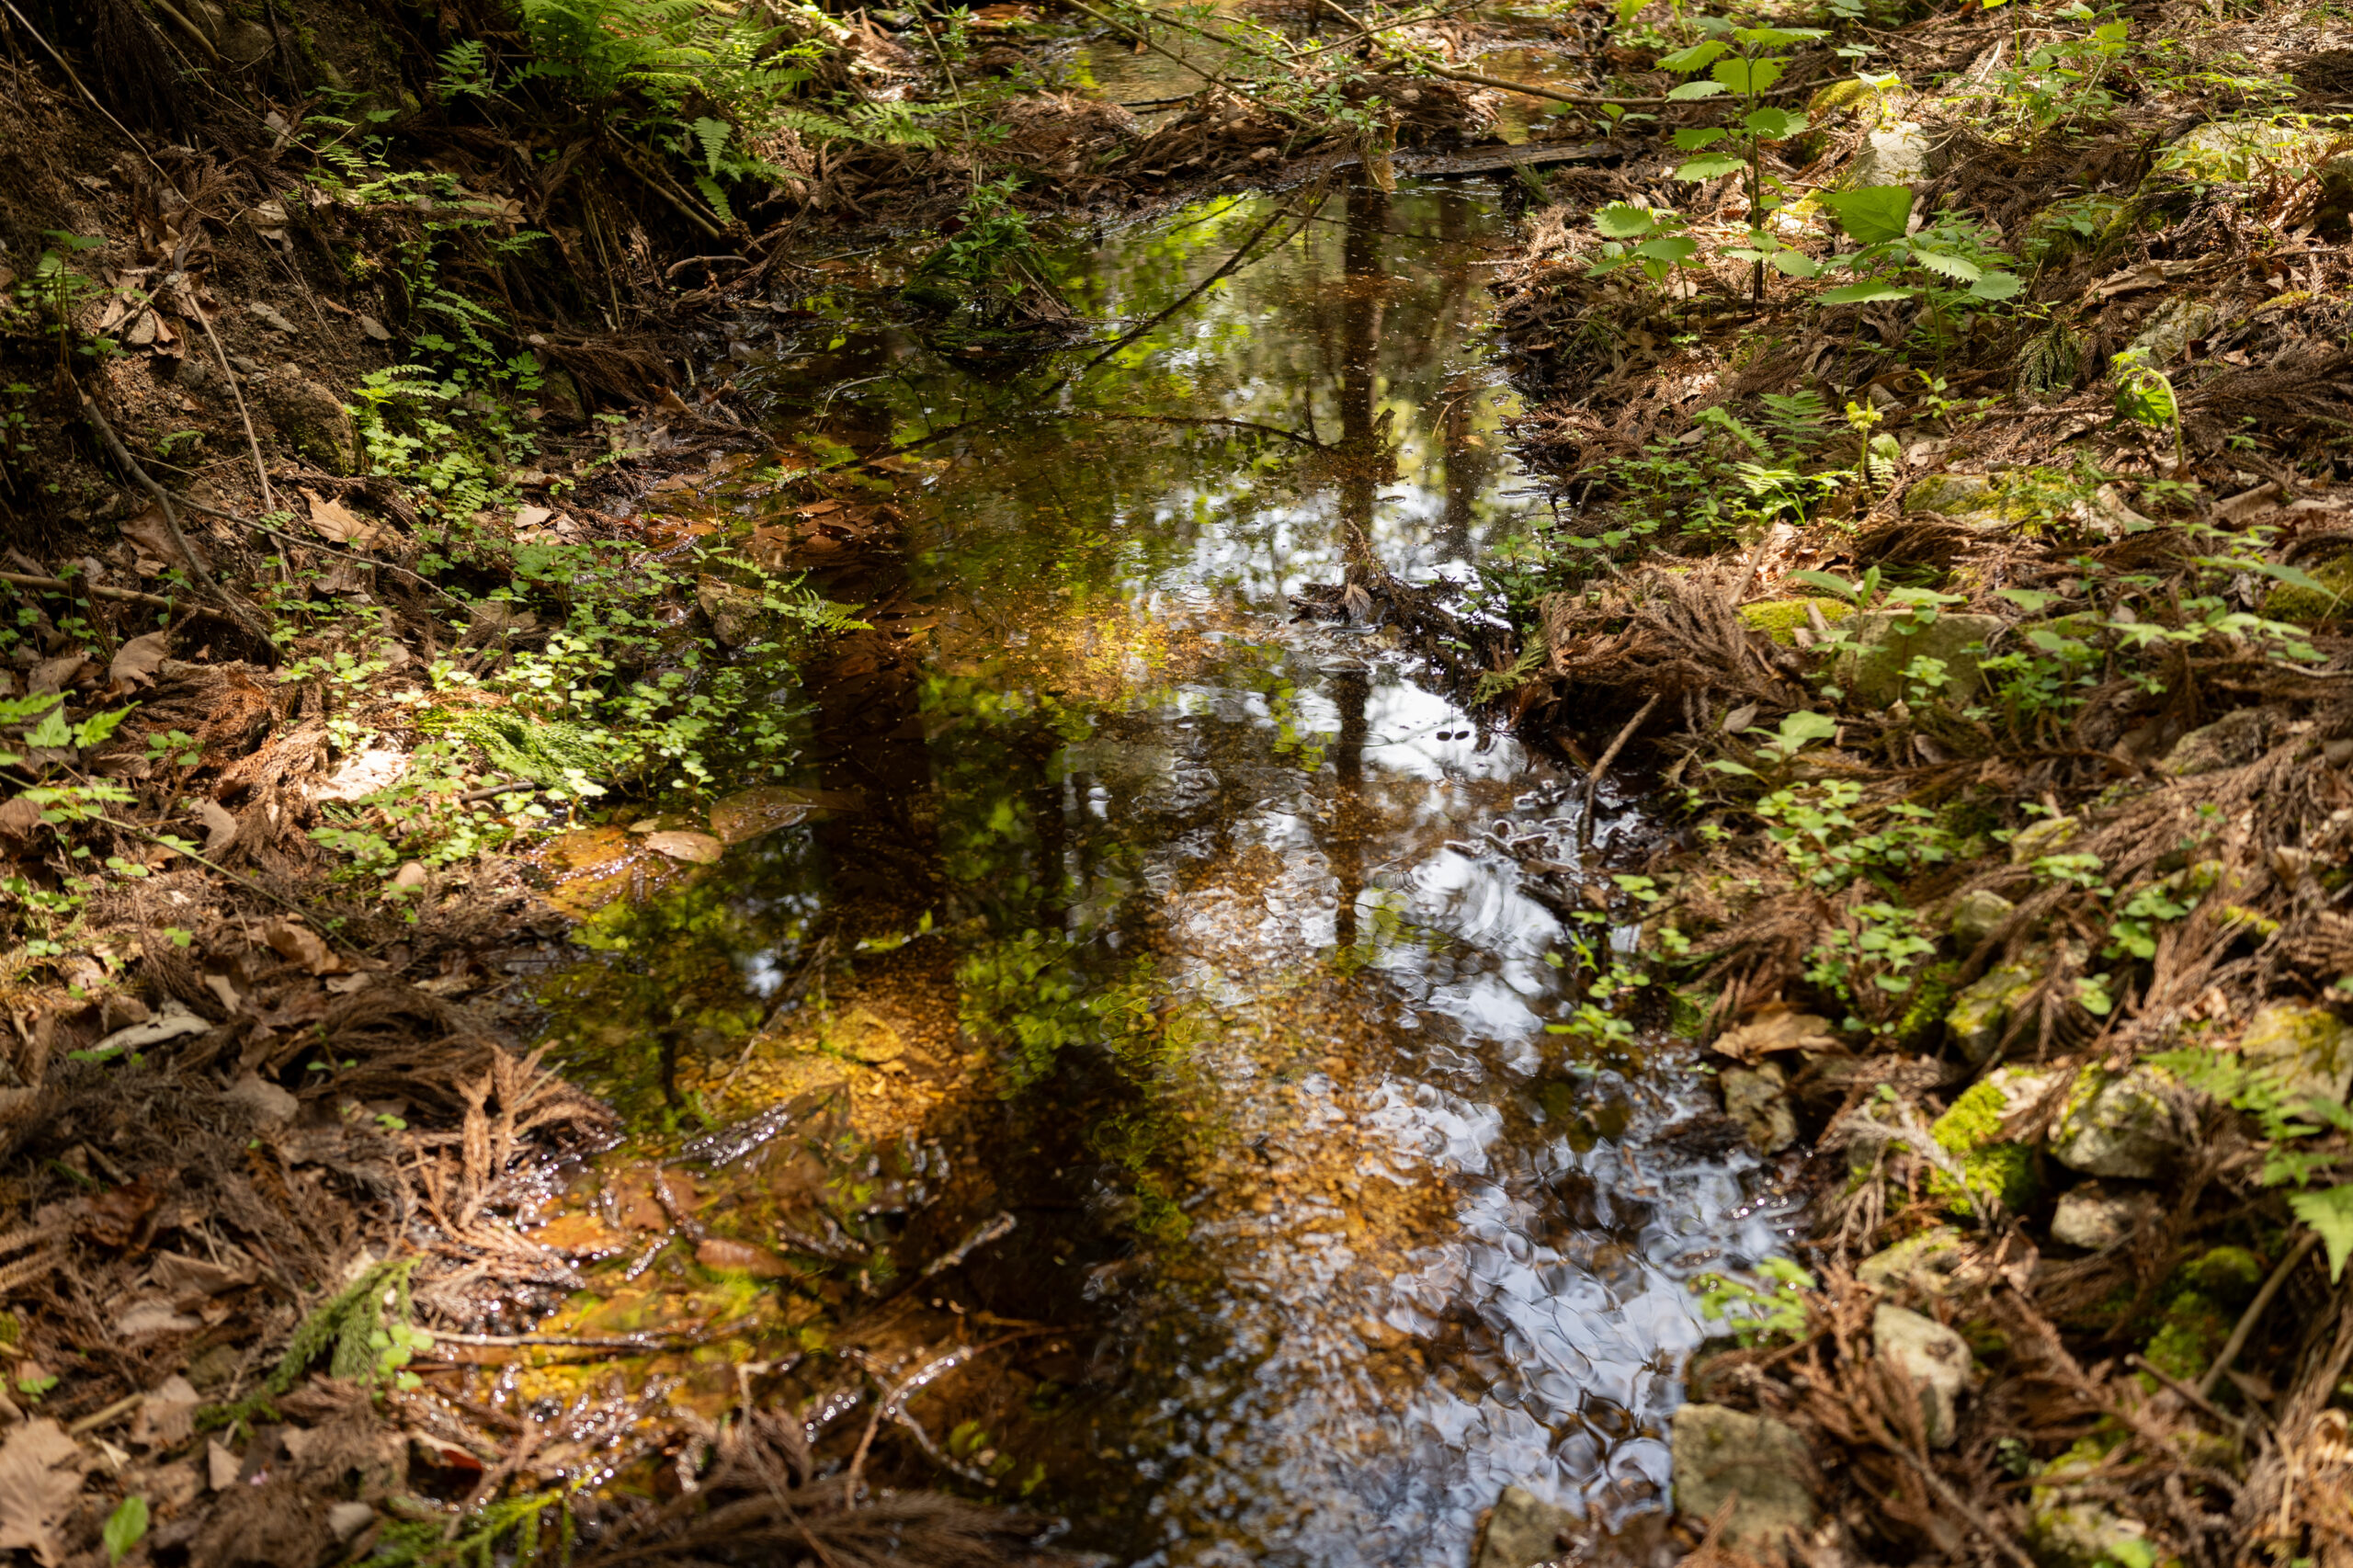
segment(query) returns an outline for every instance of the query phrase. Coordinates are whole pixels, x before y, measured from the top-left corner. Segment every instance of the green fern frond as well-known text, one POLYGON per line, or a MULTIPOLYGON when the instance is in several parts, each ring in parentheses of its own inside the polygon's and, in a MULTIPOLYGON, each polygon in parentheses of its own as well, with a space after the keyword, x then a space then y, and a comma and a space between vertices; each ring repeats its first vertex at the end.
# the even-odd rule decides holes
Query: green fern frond
POLYGON ((714 176, 719 173, 721 162, 733 129, 723 120, 704 117, 690 121, 689 129, 701 145, 707 165, 707 173, 714 176))

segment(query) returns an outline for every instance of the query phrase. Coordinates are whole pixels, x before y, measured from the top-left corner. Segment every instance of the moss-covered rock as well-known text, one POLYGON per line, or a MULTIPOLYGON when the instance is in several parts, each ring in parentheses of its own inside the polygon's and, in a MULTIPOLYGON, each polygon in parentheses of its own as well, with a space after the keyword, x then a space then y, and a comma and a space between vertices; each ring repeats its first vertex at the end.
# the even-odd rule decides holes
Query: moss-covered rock
POLYGON ((2214 722, 2182 735, 2159 766, 2161 770, 2176 777, 2188 777, 2244 766, 2260 756, 2269 744, 2275 713, 2258 707, 2235 710, 2214 722))
POLYGON ((1738 614, 1743 622, 1753 630, 1764 631, 1777 643, 1794 646, 1797 642, 1796 631, 1801 628, 1810 626, 1809 605, 1818 610, 1826 624, 1835 624, 1856 613, 1853 605, 1847 601, 1826 597, 1804 598, 1757 601, 1739 607, 1738 614))
POLYGON ((2265 598, 2262 612, 2267 618, 2309 627, 2342 619, 2353 613, 2353 553, 2341 553, 2306 567, 2306 574, 2323 586, 2320 590, 2300 585, 2283 585, 2273 589, 2265 598))
POLYGON ((280 369, 260 380, 261 400, 270 420, 289 447, 330 473, 345 476, 358 472, 358 442, 352 420, 338 398, 321 384, 290 370, 280 369))
POLYGON ((2080 835, 2080 820, 2071 814, 2040 819, 2018 832, 2011 839, 2009 858, 2013 864, 2025 865, 2040 857, 2060 853, 2080 835))
POLYGON ((2328 1008, 2299 1004, 2275 1004, 2263 1007, 2250 1022, 2238 1048, 2246 1066, 2260 1070, 2291 1099, 2324 1096, 2342 1103, 2353 1090, 2353 1043, 2345 1022, 2328 1008))
POLYGON ((1915 660, 1931 661, 1941 667, 1941 680, 1928 682, 1936 695, 1959 701, 1973 695, 1984 683, 1979 662, 1983 646, 2005 631, 2006 623, 1995 615, 1939 614, 1925 617, 1909 610, 1875 610, 1856 616, 1851 630, 1856 647, 1838 660, 1837 678, 1851 701, 1864 707, 1884 708, 1908 696, 1915 684, 1915 660))
POLYGON ((2234 1327, 2235 1316, 2200 1290, 2186 1290, 2177 1292, 2163 1308, 2155 1328, 2144 1345, 2143 1354, 2149 1363, 2175 1379, 2194 1383, 2202 1375, 2234 1327))
POLYGON ((2014 1010, 2033 990, 2037 975, 2024 965, 2011 964, 1994 968, 1954 996, 1946 1018, 1948 1032, 1957 1049, 1972 1065, 1981 1064, 1993 1056, 2007 1029, 2014 1010))
POLYGON ((2052 1157, 2072 1169, 2092 1176, 2134 1179, 2154 1179, 2173 1161, 2185 1141, 2183 1102, 2189 1091, 2164 1069, 2141 1064, 2118 1074, 2088 1066, 2078 1076, 2048 1144, 2052 1157))
POLYGON ((1898 1242, 1863 1260, 1857 1267, 1856 1278, 1863 1284, 1894 1294, 1926 1300, 1949 1290, 1968 1257, 1961 1234, 1949 1225, 1938 1224, 1898 1242))
POLYGON ((1978 1202, 2017 1213, 2031 1206, 2040 1187, 2034 1151, 2026 1144, 2004 1138, 2002 1121, 2052 1086, 2051 1074, 2003 1067, 1971 1087, 1930 1128, 1931 1136, 1960 1165, 1960 1181, 1941 1169, 1931 1174, 1927 1196, 1963 1217, 1974 1211, 1968 1193, 1975 1193, 1978 1202))
POLYGON ((2216 1246, 2181 1267, 2177 1274, 2186 1286, 2234 1309, 2245 1306, 2258 1290, 2267 1271, 2261 1258, 2246 1248, 2232 1245, 2216 1246))

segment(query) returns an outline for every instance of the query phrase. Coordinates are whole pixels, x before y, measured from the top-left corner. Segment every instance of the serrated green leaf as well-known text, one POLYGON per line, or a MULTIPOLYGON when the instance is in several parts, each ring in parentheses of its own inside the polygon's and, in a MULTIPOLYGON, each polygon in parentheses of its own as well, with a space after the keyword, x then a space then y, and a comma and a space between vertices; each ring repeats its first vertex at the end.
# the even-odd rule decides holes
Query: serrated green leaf
POLYGON ((1725 87, 1722 83, 1711 80, 1686 82, 1665 95, 1670 101, 1687 101, 1716 96, 1725 92, 1725 87))
POLYGON ((1774 253, 1769 258, 1769 264, 1786 276, 1801 278, 1808 278, 1818 275, 1822 269, 1821 264, 1801 252, 1790 250, 1781 250, 1774 253))
POLYGON ((1768 141, 1780 141, 1807 130, 1808 122, 1803 115, 1768 107, 1752 110, 1743 118, 1743 125, 1756 135, 1768 141))
POLYGON ((2348 1256, 2353 1256, 2353 1186, 2341 1186, 2325 1189, 2290 1194, 2288 1202, 2295 1216, 2319 1235, 2328 1256, 2332 1284, 2341 1279, 2348 1256))
POLYGON ((2022 281, 2015 274, 2000 270, 1984 272, 1971 287, 1969 291, 1973 297, 1989 301, 1999 301, 2014 297, 2022 288, 2022 281))
POLYGON ((1671 178, 1683 181, 1702 181, 1745 169, 1747 165, 1744 158, 1722 153, 1711 153, 1688 160, 1675 171, 1671 178))
POLYGON ((1634 248, 1632 255, 1639 257, 1680 264, 1695 254, 1699 247, 1695 241, 1684 236, 1664 236, 1647 241, 1634 248))
POLYGON ((1774 57, 1753 60, 1725 60, 1718 62, 1711 70, 1711 75, 1727 89, 1745 97, 1753 97, 1768 90, 1783 74, 1783 62, 1774 57))
POLYGON ((37 723, 27 730, 23 738, 27 744, 37 747, 63 747, 72 744, 72 733, 64 719, 64 710, 62 705, 53 708, 37 723))
POLYGON ((1652 213, 1643 209, 1621 202, 1606 205, 1592 215, 1595 226, 1606 238, 1625 239, 1649 233, 1656 228, 1656 222, 1652 213))
POLYGON ((1914 192, 1906 186, 1872 186, 1842 192, 1822 192, 1819 199, 1823 205, 1837 214, 1843 232, 1861 244, 1874 244, 1900 239, 1905 234, 1914 202, 1914 192))
POLYGON ((1678 150, 1691 152, 1701 150, 1730 134, 1726 129, 1718 128, 1688 128, 1676 131, 1673 138, 1674 144, 1678 150))
POLYGON ((1663 57, 1657 62, 1660 68, 1679 74, 1687 74, 1708 65, 1727 52, 1727 46, 1721 41, 1705 40, 1663 57))
POLYGON ((1826 35, 1819 28, 1783 28, 1761 26, 1740 28, 1734 36, 1745 43, 1768 47, 1783 47, 1820 39, 1826 35))
POLYGON ((1915 249, 1912 254, 1914 261, 1925 269, 1966 283, 1973 283, 1983 277, 1983 271, 1974 264, 1962 257, 1931 250, 1915 249))
POLYGON ((1832 304, 1866 303, 1904 299, 1912 296, 1914 290, 1873 280, 1847 285, 1824 291, 1819 298, 1824 302, 1832 304))

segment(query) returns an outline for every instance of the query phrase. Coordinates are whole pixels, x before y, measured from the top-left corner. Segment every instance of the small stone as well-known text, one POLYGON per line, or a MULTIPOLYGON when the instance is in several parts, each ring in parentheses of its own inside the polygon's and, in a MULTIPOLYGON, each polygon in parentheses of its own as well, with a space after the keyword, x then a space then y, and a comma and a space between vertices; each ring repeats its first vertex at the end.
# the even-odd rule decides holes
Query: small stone
POLYGON ((1894 1244, 1859 1263, 1855 1273, 1859 1282, 1892 1294, 1908 1295, 1915 1299, 1931 1299, 1951 1290, 1968 1258, 1961 1234, 1950 1226, 1939 1223, 1894 1244))
POLYGON ((1874 1310, 1873 1340, 1881 1360, 1914 1391, 1921 1410, 1924 1434, 1932 1447, 1951 1447, 1958 1430, 1957 1402, 1968 1381, 1972 1358, 1966 1343, 1953 1331, 1920 1313, 1883 1302, 1874 1310))
POLYGON ((2298 1004, 2272 1004, 2259 1010, 2247 1027, 2238 1050, 2247 1067, 2264 1070, 2291 1101, 2319 1096, 2342 1104, 2353 1091, 2353 1045, 2345 1022, 2326 1008, 2298 1004))
POLYGON ((2184 734, 2159 766, 2159 770, 2176 777, 2190 777, 2246 765, 2260 756, 2267 748, 2271 714, 2262 708, 2245 708, 2232 711, 2217 721, 2184 734))
POLYGON ((402 864, 390 883, 392 888, 405 892, 417 890, 425 886, 428 879, 428 873, 421 862, 412 860, 402 864))
POLYGON ((361 313, 357 318, 363 334, 370 339, 381 342, 390 342, 392 335, 381 321, 369 314, 361 313))
MULTIPOLYGON (((272 330, 283 334, 293 335, 297 330, 292 323, 273 307, 263 301, 256 301, 248 302, 247 309, 250 313, 272 330)), ((278 221, 283 222, 282 213, 278 221)))
POLYGON ((2041 819, 2018 831, 2011 839, 2009 858, 2013 864, 2025 865, 2037 858, 2060 852, 2079 835, 2081 825, 2079 820, 2071 814, 2041 819))
POLYGON ((748 589, 707 576, 698 584, 697 600, 720 642, 732 649, 747 644, 757 635, 762 611, 761 596, 748 589))
POLYGON ((643 842, 648 848, 671 858, 693 864, 710 864, 717 862, 723 854, 724 846, 718 838, 707 834, 680 830, 655 831, 645 835, 643 842))
POLYGON ((906 1051, 906 1044, 900 1031, 866 1007, 852 1007, 834 1021, 827 1031, 827 1042, 854 1059, 870 1065, 895 1061, 906 1051))
POLYGON ((1726 1114, 1741 1126, 1753 1147, 1765 1153, 1776 1153, 1794 1143, 1799 1134, 1795 1116, 1788 1099, 1786 1076, 1780 1065, 1768 1062, 1757 1068, 1729 1068, 1719 1075, 1726 1114))
POLYGON ((2015 1214, 2031 1206, 2040 1184, 2032 1150, 2004 1136, 2003 1122, 2051 1089, 2052 1075, 2012 1067, 1999 1068, 1965 1091, 1930 1127, 1930 1135, 1961 1167, 1960 1182, 1942 1170, 1933 1172, 1927 1183, 1927 1196, 1960 1215, 1972 1215, 1976 1209, 1968 1194, 1974 1193, 1976 1204, 1995 1203, 2015 1214))
POLYGON ((2017 908, 2014 902, 1992 891, 1980 889, 1965 894, 1956 903, 1951 918, 1950 928, 1957 945, 1964 954, 1971 951, 2005 923, 2017 908))
POLYGON ((2083 1070, 2048 1143, 2052 1156, 2069 1168, 2095 1176, 2137 1179, 2154 1179, 2177 1157, 2185 1141, 2176 1103, 2182 1091, 2177 1081, 2158 1068, 2139 1065, 2114 1076, 2097 1067, 2083 1070))
POLYGON ((1983 683, 1979 666, 1982 647, 2006 629, 1999 616, 1966 614, 1934 614, 1924 620, 1915 610, 1877 610, 1856 616, 1851 622, 1856 649, 1839 659, 1838 678, 1853 703, 1881 710, 1905 698, 1915 683, 1932 686, 1932 695, 1959 699, 1972 696, 1983 683), (1933 660, 1941 665, 1941 680, 1919 681, 1913 674, 1914 660, 1933 660))
POLYGON ((241 67, 256 64, 272 53, 276 47, 276 40, 268 28, 250 18, 239 17, 229 24, 218 42, 221 53, 232 63, 241 67))
POLYGON ((295 450, 331 473, 342 475, 355 472, 358 464, 357 435, 351 420, 338 398, 320 383, 287 369, 266 378, 261 400, 278 431, 295 450))
POLYGON ((1721 1541, 1725 1547, 1748 1550, 1752 1555, 1783 1551, 1790 1537, 1811 1531, 1817 1516, 1811 1487, 1812 1456, 1804 1437, 1782 1422, 1712 1404, 1690 1403, 1677 1409, 1671 1420, 1672 1502, 1677 1511, 1697 1521, 1710 1521, 1729 1497, 1739 1495, 1721 1541))
POLYGON ((327 1525, 338 1542, 348 1544, 375 1521, 375 1511, 365 1502, 351 1501, 335 1504, 328 1509, 327 1525))
POLYGON ((301 1108, 296 1096, 279 1085, 255 1075, 247 1075, 223 1091, 222 1099, 246 1108, 261 1122, 280 1122, 291 1119, 301 1108))
POLYGON ((2070 1190, 2057 1200, 2050 1228, 2053 1240, 2091 1252, 2103 1252, 2123 1244, 2143 1225, 2155 1217, 2158 1206, 2154 1195, 2141 1191, 2113 1193, 2094 1181, 2070 1190))
POLYGON ((1931 512, 1960 517, 1997 508, 2003 491, 1994 476, 1976 472, 1950 472, 1922 477, 1908 488, 1901 504, 1905 514, 1931 512))
POLYGON ((1947 1013, 1947 1029, 1956 1047, 1973 1067, 1992 1059, 2006 1033, 2014 1008, 2033 990, 2037 976, 2024 965, 2011 964, 1995 968, 1955 995, 1947 1013))
POLYGON ((2141 1521, 2123 1517, 2096 1502, 2037 1507, 2030 1517, 2029 1533, 2037 1561, 2052 1568, 2109 1568, 2122 1562, 2157 1561, 2157 1552, 2147 1541, 2147 1528, 2141 1521))
POLYGON ((1916 123, 1905 121, 1870 132, 1848 166, 1844 183, 1850 188, 1876 186, 1914 186, 1928 178, 1932 172, 1933 146, 1925 130, 1916 123))
POLYGON ((1506 1485, 1490 1515, 1473 1568, 1527 1568, 1559 1558, 1565 1543, 1580 1540, 1587 1526, 1584 1515, 1543 1502, 1518 1485, 1506 1485))

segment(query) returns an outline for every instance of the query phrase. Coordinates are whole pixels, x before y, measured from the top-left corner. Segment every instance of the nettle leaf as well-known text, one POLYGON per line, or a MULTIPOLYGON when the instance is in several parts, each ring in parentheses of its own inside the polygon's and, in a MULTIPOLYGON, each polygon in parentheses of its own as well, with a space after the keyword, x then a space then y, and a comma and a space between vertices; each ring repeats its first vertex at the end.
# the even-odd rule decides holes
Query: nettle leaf
POLYGON ((1915 248, 1912 254, 1914 261, 1927 270, 1966 283, 1972 283, 1983 278, 1983 271, 1974 264, 1960 256, 1930 250, 1915 248))
POLYGON ((1686 82, 1665 95, 1671 101, 1685 101, 1709 97, 1722 94, 1726 90, 1723 84, 1711 80, 1686 82))
POLYGON ((1821 264, 1803 253, 1792 250, 1780 250, 1773 253, 1768 259, 1768 264, 1786 276, 1798 278, 1809 278, 1818 275, 1822 270, 1821 264))
POLYGON ((1609 204, 1597 210, 1593 216, 1595 226, 1606 237, 1615 239, 1630 238, 1652 233, 1657 226, 1654 217, 1649 210, 1622 202, 1609 204))
POLYGON ((1657 62, 1660 68, 1680 74, 1687 74, 1708 65, 1728 52, 1726 44, 1711 40, 1703 41, 1663 57, 1657 62))
POLYGON ((1747 165, 1745 159, 1728 154, 1713 153, 1688 160, 1676 170, 1672 177, 1677 180, 1691 181, 1706 180, 1745 169, 1747 165))
POLYGON ((1769 88, 1782 74, 1784 62, 1773 57, 1755 60, 1726 60, 1718 62, 1711 71, 1712 77, 1728 89, 1746 97, 1756 97, 1769 88))
POLYGON ((1871 186, 1845 192, 1822 192, 1818 199, 1839 217, 1841 228, 1850 237, 1865 244, 1883 244, 1904 236, 1914 203, 1914 192, 1906 186, 1871 186))
POLYGON ((1731 133, 1725 128, 1689 128, 1676 131, 1673 139, 1675 146, 1679 150, 1689 152, 1702 150, 1731 133))
POLYGON ((1972 286, 1969 291, 1973 297, 1989 301, 2004 301, 2015 296, 2022 289, 2022 281, 2014 274, 2001 270, 1993 270, 1983 274, 1972 286))
POLYGON ((1768 141, 1783 140, 1807 130, 1808 122, 1803 115, 1774 108, 1762 108, 1751 111, 1743 118, 1743 125, 1755 135, 1768 141))
POLYGON ((1824 291, 1820 297, 1824 302, 1833 304, 1865 303, 1899 300, 1910 297, 1915 291, 1911 289, 1872 280, 1844 286, 1824 291))
POLYGON ((2296 1217, 2318 1233, 2327 1252, 2333 1284, 2342 1278, 2348 1257, 2353 1257, 2353 1186, 2341 1186, 2322 1190, 2289 1194, 2288 1203, 2296 1217))
POLYGON ((1784 47, 1821 39, 1826 35, 1821 29, 1808 28, 1782 28, 1768 27, 1751 27, 1739 29, 1735 36, 1744 42, 1768 47, 1784 47))
POLYGON ((1696 241, 1681 236, 1670 236, 1652 239, 1635 247, 1632 253, 1635 256, 1674 263, 1681 263, 1695 254, 1699 248, 1696 241))

